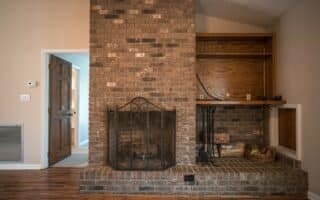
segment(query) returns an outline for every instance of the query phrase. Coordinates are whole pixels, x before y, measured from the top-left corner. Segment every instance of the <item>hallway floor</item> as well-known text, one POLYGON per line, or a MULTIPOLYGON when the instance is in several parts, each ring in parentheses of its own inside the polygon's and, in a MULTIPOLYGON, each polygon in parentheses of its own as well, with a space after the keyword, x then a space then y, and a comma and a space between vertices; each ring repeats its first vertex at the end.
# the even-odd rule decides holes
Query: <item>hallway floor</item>
POLYGON ((65 159, 53 165, 52 167, 64 167, 81 168, 86 167, 88 164, 88 154, 86 153, 73 153, 72 155, 65 159))

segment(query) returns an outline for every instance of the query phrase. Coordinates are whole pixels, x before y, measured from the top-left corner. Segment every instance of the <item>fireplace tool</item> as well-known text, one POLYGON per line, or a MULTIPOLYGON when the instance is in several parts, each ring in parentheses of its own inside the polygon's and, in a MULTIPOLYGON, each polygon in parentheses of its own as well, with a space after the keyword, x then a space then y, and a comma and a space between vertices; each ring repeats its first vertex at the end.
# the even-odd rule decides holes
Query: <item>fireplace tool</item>
POLYGON ((200 162, 205 163, 214 163, 214 116, 215 110, 216 108, 212 106, 200 106, 201 118, 201 126, 200 139, 202 143, 202 147, 200 148, 198 157, 200 162))

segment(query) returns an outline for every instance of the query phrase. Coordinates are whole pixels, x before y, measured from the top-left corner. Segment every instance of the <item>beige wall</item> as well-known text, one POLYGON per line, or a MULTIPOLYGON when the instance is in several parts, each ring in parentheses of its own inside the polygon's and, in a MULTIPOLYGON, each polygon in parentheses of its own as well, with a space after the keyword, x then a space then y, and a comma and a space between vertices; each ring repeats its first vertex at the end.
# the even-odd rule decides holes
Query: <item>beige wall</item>
POLYGON ((303 153, 302 164, 304 169, 309 172, 310 191, 315 193, 320 194, 320 158, 319 154, 320 150, 320 125, 319 121, 320 117, 320 81, 319 77, 320 73, 320 54, 320 28, 319 24, 320 14, 319 10, 320 4, 320 0, 307 0, 302 1, 283 16, 277 25, 277 37, 278 42, 276 79, 277 83, 276 93, 283 95, 287 102, 293 104, 302 104, 302 123, 303 153))
POLYGON ((1 70, 0 77, 0 123, 20 123, 24 125, 25 143, 25 163, 30 164, 40 164, 41 140, 41 114, 43 111, 41 109, 41 87, 44 83, 41 80, 41 49, 89 49, 89 0, 4 0, 0 0, 0 22, 1 26, 0 37, 0 66, 1 70), (40 86, 31 90, 24 85, 26 80, 33 80, 40 81, 40 86), (19 94, 31 94, 31 103, 19 103, 19 94))
POLYGON ((244 23, 229 20, 215 17, 198 14, 197 16, 196 14, 196 31, 198 32, 202 32, 223 33, 261 33, 270 31, 268 27, 252 25, 244 23))

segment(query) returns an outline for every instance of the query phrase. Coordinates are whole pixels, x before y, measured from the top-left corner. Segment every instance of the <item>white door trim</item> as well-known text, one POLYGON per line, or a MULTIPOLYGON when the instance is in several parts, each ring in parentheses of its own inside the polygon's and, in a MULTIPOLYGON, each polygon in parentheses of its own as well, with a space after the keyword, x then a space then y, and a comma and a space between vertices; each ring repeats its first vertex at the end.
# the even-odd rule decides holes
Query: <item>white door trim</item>
MULTIPOLYGON (((76 86, 76 95, 77 93, 76 100, 76 105, 75 110, 72 107, 73 111, 72 109, 73 113, 75 111, 76 113, 77 114, 73 115, 72 119, 75 126, 75 133, 74 137, 75 143, 73 147, 74 148, 78 148, 80 146, 79 135, 79 107, 80 89, 80 74, 81 72, 80 67, 74 64, 72 64, 72 68, 77 71, 76 86)), ((72 83, 74 79, 74 77, 73 76, 72 79, 72 83)), ((72 87, 72 92, 73 92, 74 87, 73 89, 72 87)), ((73 98, 73 94, 72 93, 72 98, 73 98)), ((73 99, 71 100, 73 101, 73 99)))
POLYGON ((273 108, 272 108, 271 112, 270 125, 270 145, 274 147, 280 152, 287 156, 297 160, 302 161, 302 157, 303 153, 302 151, 303 147, 302 128, 302 105, 300 104, 285 104, 285 105, 273 108), (296 151, 294 151, 290 150, 285 147, 279 145, 279 133, 278 129, 279 127, 278 120, 279 120, 278 116, 278 112, 279 108, 291 108, 296 109, 296 151))
POLYGON ((41 134, 41 168, 43 169, 48 167, 48 144, 49 122, 48 124, 49 118, 48 112, 49 100, 49 71, 48 67, 49 61, 49 54, 60 53, 89 53, 89 49, 42 49, 40 54, 41 58, 41 83, 43 84, 40 84, 41 90, 41 102, 40 106, 41 112, 41 121, 42 119, 41 126, 42 131, 41 134))

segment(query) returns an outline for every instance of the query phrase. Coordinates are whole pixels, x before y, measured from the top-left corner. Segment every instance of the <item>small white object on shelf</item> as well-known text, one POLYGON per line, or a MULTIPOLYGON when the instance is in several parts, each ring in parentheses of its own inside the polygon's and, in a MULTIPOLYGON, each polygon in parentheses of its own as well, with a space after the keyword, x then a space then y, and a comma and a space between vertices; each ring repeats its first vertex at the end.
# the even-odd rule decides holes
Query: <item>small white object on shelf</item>
POLYGON ((247 93, 249 94, 246 94, 246 99, 247 101, 251 101, 251 94, 247 93))

